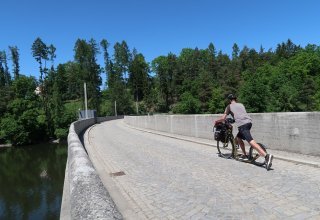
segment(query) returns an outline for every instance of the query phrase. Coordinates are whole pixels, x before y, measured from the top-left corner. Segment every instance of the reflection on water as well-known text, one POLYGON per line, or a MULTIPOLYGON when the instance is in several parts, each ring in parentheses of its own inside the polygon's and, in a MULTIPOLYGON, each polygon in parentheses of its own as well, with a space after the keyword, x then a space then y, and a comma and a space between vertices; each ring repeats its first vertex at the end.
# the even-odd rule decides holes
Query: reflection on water
POLYGON ((20 148, 0 148, 0 219, 59 219, 66 162, 67 158, 67 145, 55 145, 47 144, 45 145, 39 145, 20 148))

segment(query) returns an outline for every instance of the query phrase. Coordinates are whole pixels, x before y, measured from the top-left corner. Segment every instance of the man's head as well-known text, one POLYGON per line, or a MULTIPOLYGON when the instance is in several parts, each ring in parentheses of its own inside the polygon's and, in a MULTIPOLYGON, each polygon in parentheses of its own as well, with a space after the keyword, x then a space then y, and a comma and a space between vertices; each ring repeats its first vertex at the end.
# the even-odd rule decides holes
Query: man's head
POLYGON ((232 100, 236 101, 237 99, 237 97, 233 94, 229 94, 227 97, 230 102, 234 101, 232 100))

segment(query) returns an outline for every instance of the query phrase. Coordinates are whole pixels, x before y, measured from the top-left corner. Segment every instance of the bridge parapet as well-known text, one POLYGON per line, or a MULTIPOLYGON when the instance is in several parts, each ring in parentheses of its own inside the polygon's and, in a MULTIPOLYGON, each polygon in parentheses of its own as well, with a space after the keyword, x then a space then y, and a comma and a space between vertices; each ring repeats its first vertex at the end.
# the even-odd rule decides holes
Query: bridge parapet
MULTIPOLYGON (((252 134, 254 139, 267 145, 269 149, 281 150, 291 152, 320 156, 320 131, 320 112, 286 112, 284 113, 254 113, 250 114, 253 120, 252 134)), ((125 122, 131 126, 182 135, 213 140, 212 128, 213 126, 213 121, 222 115, 216 114, 209 114, 207 115, 163 115, 141 116, 125 116, 125 122)), ((235 127, 234 134, 236 134, 237 130, 235 127)))
POLYGON ((79 136, 89 127, 100 122, 122 118, 123 116, 115 117, 91 118, 74 122, 70 125, 68 137, 68 155, 65 178, 63 196, 61 210, 60 219, 96 219, 100 218, 105 219, 122 219, 122 216, 116 207, 109 194, 104 186, 86 152, 85 148, 80 140, 79 136))

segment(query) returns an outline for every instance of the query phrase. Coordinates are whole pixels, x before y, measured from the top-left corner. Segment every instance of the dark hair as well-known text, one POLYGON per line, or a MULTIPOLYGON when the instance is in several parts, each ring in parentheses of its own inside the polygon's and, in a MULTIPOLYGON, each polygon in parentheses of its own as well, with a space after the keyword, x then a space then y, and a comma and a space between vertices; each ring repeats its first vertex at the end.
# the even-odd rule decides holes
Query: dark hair
POLYGON ((227 97, 230 101, 235 100, 237 100, 237 97, 233 94, 229 94, 227 97))

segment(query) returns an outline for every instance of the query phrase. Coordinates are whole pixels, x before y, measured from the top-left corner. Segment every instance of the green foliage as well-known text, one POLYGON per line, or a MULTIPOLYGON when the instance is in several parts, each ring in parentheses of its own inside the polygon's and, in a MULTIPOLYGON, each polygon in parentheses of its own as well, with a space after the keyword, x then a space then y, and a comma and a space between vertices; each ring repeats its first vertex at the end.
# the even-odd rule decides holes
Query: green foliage
POLYGON ((12 99, 13 95, 12 87, 6 86, 1 87, 0 85, 0 118, 6 113, 8 104, 12 99))
POLYGON ((157 57, 150 64, 145 60, 144 56, 135 49, 130 51, 126 41, 116 42, 113 47, 113 56, 108 50, 110 43, 104 39, 98 45, 94 39, 88 41, 80 39, 76 41, 74 49, 75 54, 74 61, 61 64, 55 69, 54 62, 56 48, 52 45, 48 46, 38 37, 32 45, 32 53, 39 65, 40 79, 19 75, 19 55, 17 47, 10 47, 14 77, 12 81, 5 51, 0 51, 0 142, 10 142, 16 145, 32 143, 42 141, 43 137, 65 138, 71 122, 77 120, 79 109, 84 109, 83 99, 84 95, 83 83, 86 81, 89 107, 97 110, 99 116, 129 114, 136 114, 139 108, 138 114, 145 114, 157 112, 164 113, 172 112, 182 114, 209 113, 223 113, 227 104, 225 97, 229 92, 238 95, 240 102, 244 103, 249 112, 308 111, 320 111, 320 46, 309 44, 304 48, 294 44, 290 39, 277 45, 275 50, 266 50, 261 46, 259 51, 245 46, 241 48, 234 43, 230 56, 217 50, 211 42, 207 49, 191 48, 183 48, 178 55, 171 53, 157 57), (101 45, 105 68, 101 68, 97 61, 101 45), (102 80, 100 75, 104 69, 106 76, 105 89, 101 91, 102 80), (52 61, 50 70, 46 68, 47 61, 52 61), (40 95, 35 94, 36 87, 40 88, 40 95))
POLYGON ((69 101, 64 104, 64 111, 62 115, 64 121, 69 125, 78 118, 78 113, 82 106, 82 102, 78 100, 72 100, 74 101, 69 101))
POLYGON ((146 95, 149 91, 148 83, 149 79, 149 74, 148 76, 149 69, 148 65, 145 60, 144 56, 141 54, 137 54, 133 59, 130 65, 129 66, 129 78, 128 83, 131 90, 133 94, 133 99, 137 101, 139 101, 143 100, 146 95))
POLYGON ((110 100, 103 100, 100 107, 100 112, 101 116, 110 116, 114 115, 114 112, 113 105, 110 100))
POLYGON ((240 101, 243 102, 246 107, 247 111, 252 112, 265 112, 267 107, 267 103, 269 95, 269 88, 265 81, 264 76, 258 72, 254 74, 250 74, 248 72, 244 74, 244 79, 245 77, 244 83, 241 88, 240 95, 240 101))
POLYGON ((111 116, 115 115, 114 102, 113 103, 110 99, 110 90, 106 90, 102 91, 102 100, 100 108, 100 112, 101 116, 111 116))
POLYGON ((20 145, 29 144, 34 142, 41 141, 46 135, 45 130, 45 120, 43 120, 44 114, 39 105, 39 98, 34 94, 34 90, 36 86, 36 80, 32 77, 20 76, 19 78, 15 79, 12 85, 12 89, 14 92, 14 98, 8 102, 6 113, 1 119, 0 125, 1 129, 1 138, 6 140, 14 145, 20 145))
POLYGON ((15 118, 12 116, 9 116, 2 118, 0 124, 0 139, 3 139, 7 141, 7 143, 11 143, 14 145, 19 145, 27 143, 27 131, 24 131, 24 129, 22 125, 19 125, 15 118))
POLYGON ((67 128, 57 128, 55 131, 55 136, 59 139, 67 139, 69 129, 67 128))
POLYGON ((20 68, 19 61, 19 54, 17 46, 9 46, 9 47, 11 54, 11 59, 13 63, 13 69, 14 77, 15 79, 19 77, 19 72, 20 68))
POLYGON ((33 57, 34 57, 39 64, 40 76, 40 82, 42 83, 45 71, 42 65, 43 61, 48 59, 48 48, 46 44, 38 37, 33 43, 31 48, 33 57))
POLYGON ((224 99, 225 101, 225 98, 223 94, 223 90, 219 87, 216 87, 212 89, 212 94, 211 98, 209 102, 209 111, 212 113, 216 114, 223 113, 225 109, 226 105, 224 99))
POLYGON ((101 74, 102 70, 97 62, 97 55, 100 53, 98 45, 94 39, 91 39, 88 43, 84 40, 78 39, 75 45, 75 60, 79 65, 79 76, 82 83, 86 83, 87 87, 88 107, 97 110, 99 113, 100 101, 101 93, 100 88, 102 81, 100 74, 101 74))
POLYGON ((3 86, 9 86, 11 83, 11 75, 10 75, 8 66, 7 61, 7 56, 5 51, 0 51, 0 87, 3 86))
POLYGON ((192 94, 188 92, 184 92, 186 93, 182 94, 181 101, 177 103, 173 110, 174 113, 187 114, 197 114, 201 112, 201 104, 199 100, 192 96, 192 94))
POLYGON ((34 92, 37 86, 37 82, 35 78, 33 77, 27 77, 22 75, 19 79, 14 80, 12 84, 12 88, 15 96, 17 98, 34 101, 38 99, 37 95, 34 92))
POLYGON ((170 53, 167 57, 161 56, 152 61, 152 67, 153 71, 157 74, 156 78, 156 82, 157 90, 162 98, 158 102, 162 104, 158 107, 164 111, 169 111, 171 106, 178 100, 179 93, 181 92, 182 80, 182 74, 179 74, 179 62, 176 56, 170 53))

